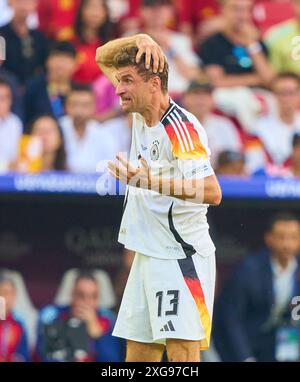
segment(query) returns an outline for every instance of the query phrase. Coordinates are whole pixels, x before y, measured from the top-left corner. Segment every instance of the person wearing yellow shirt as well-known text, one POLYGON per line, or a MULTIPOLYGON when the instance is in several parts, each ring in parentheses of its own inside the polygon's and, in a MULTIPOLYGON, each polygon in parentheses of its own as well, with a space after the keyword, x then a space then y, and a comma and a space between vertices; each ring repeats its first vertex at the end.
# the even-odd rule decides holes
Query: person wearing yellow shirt
POLYGON ((300 75, 300 0, 292 0, 294 11, 294 18, 273 27, 267 32, 265 39, 265 44, 267 45, 269 53, 269 59, 275 70, 279 72, 291 72, 300 75))

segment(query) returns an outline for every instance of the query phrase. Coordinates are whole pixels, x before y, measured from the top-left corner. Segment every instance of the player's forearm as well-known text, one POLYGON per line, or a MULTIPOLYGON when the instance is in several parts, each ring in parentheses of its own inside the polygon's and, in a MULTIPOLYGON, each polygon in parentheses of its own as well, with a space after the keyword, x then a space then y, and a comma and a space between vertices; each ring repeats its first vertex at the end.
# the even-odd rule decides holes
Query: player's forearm
POLYGON ((113 60, 116 54, 124 47, 134 45, 136 41, 136 36, 129 37, 121 38, 112 40, 97 49, 96 54, 96 61, 104 75, 112 82, 115 87, 117 82, 114 76, 113 60))
POLYGON ((259 75, 255 73, 250 73, 252 74, 231 75, 224 75, 223 77, 217 78, 212 81, 213 85, 217 87, 224 87, 245 86, 257 86, 261 85, 261 79, 259 75))
POLYGON ((175 197, 179 199, 189 201, 198 204, 202 204, 219 205, 221 201, 222 196, 221 191, 219 184, 214 176, 199 180, 191 179, 177 179, 173 178, 151 177, 150 186, 151 190, 158 192, 163 195, 175 197))
POLYGON ((135 36, 126 37, 113 40, 110 41, 98 48, 96 52, 96 61, 101 68, 106 66, 107 67, 111 67, 112 65, 113 60, 115 56, 122 48, 136 44, 136 40, 139 35, 133 35, 135 36))
POLYGON ((263 85, 268 86, 273 79, 275 77, 276 73, 271 64, 270 65, 264 54, 261 50, 260 52, 250 54, 253 61, 253 64, 259 77, 261 78, 263 85))
POLYGON ((209 65, 204 68, 205 75, 207 75, 212 84, 216 87, 223 87, 246 86, 259 86, 262 81, 260 77, 257 73, 239 74, 226 74, 222 67, 218 65, 209 65))

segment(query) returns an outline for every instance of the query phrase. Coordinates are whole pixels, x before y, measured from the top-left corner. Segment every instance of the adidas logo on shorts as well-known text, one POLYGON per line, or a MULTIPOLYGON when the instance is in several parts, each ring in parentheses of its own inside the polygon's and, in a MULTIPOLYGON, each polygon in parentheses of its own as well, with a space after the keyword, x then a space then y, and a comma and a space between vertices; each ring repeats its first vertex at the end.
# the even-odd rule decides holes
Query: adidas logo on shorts
POLYGON ((166 325, 163 326, 160 330, 160 332, 162 332, 175 331, 175 329, 173 325, 172 321, 168 321, 166 325))

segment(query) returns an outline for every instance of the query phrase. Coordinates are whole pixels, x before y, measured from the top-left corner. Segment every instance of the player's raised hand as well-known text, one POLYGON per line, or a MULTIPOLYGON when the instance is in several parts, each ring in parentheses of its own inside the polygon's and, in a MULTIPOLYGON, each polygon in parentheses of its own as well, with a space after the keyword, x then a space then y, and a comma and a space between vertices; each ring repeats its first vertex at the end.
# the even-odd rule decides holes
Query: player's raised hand
POLYGON ((148 165, 146 160, 142 157, 139 158, 141 166, 137 167, 132 166, 121 154, 118 154, 116 158, 117 159, 117 163, 110 161, 108 163, 108 169, 110 174, 118 180, 127 184, 137 187, 144 188, 148 189, 150 185, 150 169, 148 165))
POLYGON ((139 158, 141 166, 138 169, 138 175, 137 173, 139 180, 139 187, 143 188, 148 189, 151 187, 151 179, 150 168, 145 158, 140 155, 139 158))
POLYGON ((136 62, 139 62, 143 54, 145 54, 145 65, 146 69, 150 69, 151 63, 151 57, 153 60, 153 65, 152 69, 153 73, 162 72, 164 68, 167 61, 166 57, 163 52, 162 48, 149 36, 146 34, 139 34, 136 39, 136 43, 138 50, 136 58, 136 62))
POLYGON ((139 169, 133 166, 120 154, 116 155, 117 162, 108 161, 108 169, 110 174, 118 180, 128 184, 133 177, 137 174, 138 170, 139 169))

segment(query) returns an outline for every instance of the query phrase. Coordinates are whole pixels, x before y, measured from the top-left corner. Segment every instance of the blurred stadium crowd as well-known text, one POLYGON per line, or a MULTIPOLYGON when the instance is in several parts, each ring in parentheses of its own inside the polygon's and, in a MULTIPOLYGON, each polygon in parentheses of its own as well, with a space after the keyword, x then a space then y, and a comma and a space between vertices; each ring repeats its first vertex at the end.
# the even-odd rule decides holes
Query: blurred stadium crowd
MULTIPOLYGON (((264 0, 0 0, 0 79, 0 174, 11 172, 36 173, 47 171, 95 172, 99 161, 114 158, 117 152, 128 152, 130 144, 130 118, 123 114, 112 86, 99 70, 95 62, 96 48, 113 38, 138 33, 148 33, 163 47, 170 65, 169 88, 171 97, 190 111, 199 119, 207 132, 212 155, 211 159, 216 172, 221 175, 256 176, 260 175, 291 178, 300 176, 300 0, 271 1, 264 0)), ((103 274, 75 272, 65 277, 54 304, 45 308, 37 315, 27 295, 16 299, 17 286, 26 294, 18 275, 4 269, 0 277, 0 295, 6 297, 9 320, 0 321, 0 360, 49 360, 112 361, 122 359, 122 344, 110 336, 114 320, 112 309, 116 303, 98 304, 100 285, 109 283, 103 274), (26 308, 28 321, 25 327, 13 313, 13 307, 17 300, 28 301, 26 308), (38 321, 37 330, 30 326, 29 346, 25 328, 38 321), (13 336, 13 340, 6 339, 9 332, 13 336)), ((264 333, 270 335, 264 343, 254 341, 263 334, 258 330, 272 309, 260 312, 256 300, 261 293, 270 293, 269 285, 255 286, 244 283, 249 273, 254 281, 260 262, 267 267, 264 254, 259 255, 258 264, 247 264, 243 269, 243 276, 232 282, 228 294, 222 297, 219 309, 222 315, 236 324, 239 332, 233 337, 228 328, 222 329, 227 336, 218 348, 220 355, 211 353, 212 359, 245 360, 275 360, 275 328, 278 323, 271 322, 264 333), (244 305, 240 309, 249 317, 252 307, 259 316, 250 325, 241 322, 234 314, 232 295, 244 305)), ((269 264, 270 275, 276 273, 278 290, 283 286, 289 292, 299 265, 294 256, 299 250, 299 233, 296 228, 293 237, 284 238, 294 232, 290 224, 297 220, 290 216, 280 216, 277 221, 284 223, 284 228, 275 224, 271 226, 266 244, 270 253, 289 252, 292 263, 281 261, 283 271, 269 264), (278 240, 287 240, 287 247, 277 249, 278 240)), ((125 265, 115 292, 121 296, 129 265, 125 265)), ((279 296, 277 308, 281 311, 291 296, 287 293, 279 296)), ((261 308, 266 301, 259 301, 261 308)), ((217 327, 227 324, 226 320, 217 327)))
POLYGON ((272 176, 294 177, 300 175, 300 117, 299 112, 300 34, 300 1, 257 1, 173 0, 75 0, 13 0, 9 2, 2 0, 0 4, 0 34, 6 41, 6 55, 0 63, 0 171, 36 172, 54 170, 65 170, 77 172, 95 172, 98 161, 113 158, 117 151, 128 151, 130 139, 130 124, 127 117, 122 114, 112 86, 99 70, 95 61, 95 51, 97 47, 115 37, 141 32, 148 33, 163 47, 170 64, 169 90, 172 97, 196 115, 203 124, 208 134, 213 164, 218 173, 244 175, 266 174, 272 176))

